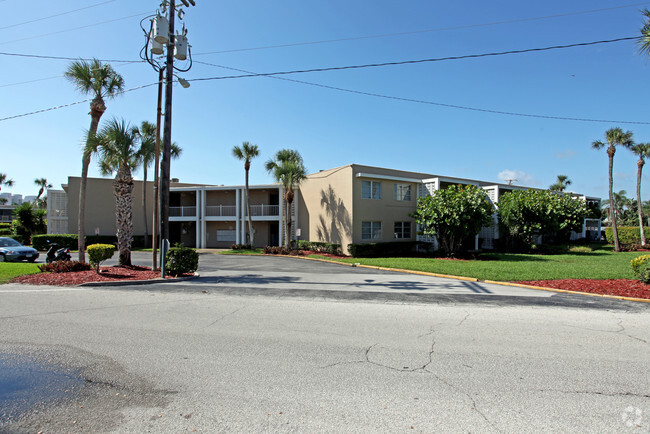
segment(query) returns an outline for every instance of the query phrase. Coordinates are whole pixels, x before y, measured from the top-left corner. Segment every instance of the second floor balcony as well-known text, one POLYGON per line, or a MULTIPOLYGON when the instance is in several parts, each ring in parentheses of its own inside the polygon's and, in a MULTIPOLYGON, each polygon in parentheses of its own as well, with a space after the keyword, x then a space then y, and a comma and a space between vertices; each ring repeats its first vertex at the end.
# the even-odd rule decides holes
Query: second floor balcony
MULTIPOLYGON (((205 207, 205 217, 237 217, 237 207, 234 205, 211 205, 205 207)), ((251 205, 251 216, 256 217, 275 217, 279 216, 279 205, 269 205, 262 204, 258 205, 251 205)), ((197 217, 197 210, 196 206, 171 206, 169 214, 170 217, 197 217)), ((244 208, 244 216, 248 216, 245 212, 245 205, 244 208)))

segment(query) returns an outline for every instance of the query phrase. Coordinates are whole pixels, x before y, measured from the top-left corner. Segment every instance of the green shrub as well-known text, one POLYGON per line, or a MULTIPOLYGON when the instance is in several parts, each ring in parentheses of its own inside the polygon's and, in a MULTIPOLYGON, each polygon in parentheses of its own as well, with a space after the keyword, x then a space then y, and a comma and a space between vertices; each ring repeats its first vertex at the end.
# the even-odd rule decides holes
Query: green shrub
POLYGON ((231 245, 231 250, 249 250, 253 247, 249 244, 235 244, 231 245))
POLYGON ((649 261, 650 259, 650 255, 641 255, 631 260, 630 264, 635 275, 638 275, 642 265, 649 261))
POLYGON ((0 236, 10 237, 11 235, 11 229, 9 228, 0 228, 0 236))
POLYGON ((166 267, 167 273, 171 276, 177 276, 190 273, 194 273, 198 269, 199 255, 194 249, 179 244, 169 250, 166 256, 166 267))
POLYGON ((310 250, 319 253, 326 253, 334 255, 341 255, 341 248, 340 244, 335 244, 331 243, 310 241, 302 240, 298 240, 298 248, 301 250, 310 250))
POLYGON ((650 262, 645 261, 647 262, 642 263, 638 269, 639 270, 637 274, 636 275, 637 279, 641 281, 646 284, 650 284, 650 262))
POLYGON ((262 249, 264 254, 285 255, 289 255, 291 251, 287 249, 283 246, 266 246, 262 249))
POLYGON ((384 257, 409 255, 415 252, 417 247, 426 244, 415 241, 398 241, 396 242, 372 243, 357 243, 349 244, 348 247, 349 254, 354 257, 384 257))
POLYGON ((45 251, 49 249, 49 244, 54 243, 58 244, 60 248, 64 248, 75 249, 78 247, 78 238, 77 234, 44 234, 40 235, 36 235, 32 236, 32 247, 40 251, 45 251))
POLYGON ((38 266, 38 267, 41 272, 62 273, 71 272, 86 271, 91 269, 91 265, 87 263, 83 262, 75 261, 55 261, 55 262, 43 264, 38 266))
MULTIPOLYGON (((641 245, 640 234, 640 230, 638 226, 617 226, 618 237, 621 244, 637 245, 641 245)), ((614 243, 613 236, 613 228, 608 226, 605 230, 606 239, 608 243, 612 244, 614 243)), ((650 227, 644 227, 644 231, 646 240, 650 240, 650 227)))
POLYGON ((88 254, 90 263, 95 269, 98 274, 99 272, 100 263, 111 258, 112 258, 116 249, 113 244, 93 244, 88 246, 87 246, 86 250, 88 254))

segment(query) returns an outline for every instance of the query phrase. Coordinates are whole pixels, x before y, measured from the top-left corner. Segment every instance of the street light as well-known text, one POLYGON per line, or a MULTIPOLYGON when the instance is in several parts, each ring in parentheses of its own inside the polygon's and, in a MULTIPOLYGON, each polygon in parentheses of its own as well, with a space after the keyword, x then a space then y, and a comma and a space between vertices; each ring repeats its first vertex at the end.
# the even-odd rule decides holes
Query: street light
MULTIPOLYGON (((141 27, 145 35, 146 42, 141 52, 141 58, 149 63, 159 74, 156 147, 155 151, 154 208, 153 237, 153 269, 157 268, 157 252, 158 228, 160 224, 161 254, 161 276, 165 277, 165 247, 169 245, 169 196, 171 149, 172 94, 174 71, 187 72, 192 67, 191 50, 187 40, 187 31, 184 25, 180 34, 174 35, 174 22, 177 14, 180 21, 185 11, 176 8, 175 0, 163 0, 156 15, 147 17, 141 21, 141 27), (163 71, 165 71, 165 97, 162 162, 160 164, 160 180, 158 176, 159 160, 160 129, 163 71), (174 67, 174 58, 184 61, 188 59, 189 65, 185 68, 174 67), (147 19, 151 19, 150 29, 145 29, 142 23, 147 19), (152 56, 162 56, 166 47, 166 60, 163 64, 162 59, 152 56), (160 216, 158 216, 158 199, 160 203, 160 216)), ((189 82, 177 76, 182 88, 189 88, 189 82)), ((194 0, 181 0, 186 7, 195 6, 194 0)))

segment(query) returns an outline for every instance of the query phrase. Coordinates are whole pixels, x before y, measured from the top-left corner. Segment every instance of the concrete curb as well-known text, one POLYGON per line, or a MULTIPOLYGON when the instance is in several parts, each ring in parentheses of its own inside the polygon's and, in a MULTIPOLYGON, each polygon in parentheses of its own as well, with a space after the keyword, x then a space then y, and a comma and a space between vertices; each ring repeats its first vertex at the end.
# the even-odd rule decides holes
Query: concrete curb
POLYGON ((192 276, 188 276, 176 278, 165 279, 161 278, 146 280, 134 280, 112 281, 90 282, 83 283, 75 286, 80 287, 92 287, 115 286, 130 286, 151 284, 166 283, 172 283, 186 281, 195 279, 201 276, 196 273, 192 276))
POLYGON ((515 287, 560 293, 564 293, 622 300, 645 303, 650 303, 650 299, 646 299, 593 293, 542 287, 508 282, 488 280, 482 280, 475 278, 461 276, 457 276, 426 272, 411 270, 407 270, 367 265, 345 263, 319 258, 312 258, 296 256, 278 255, 277 256, 297 258, 356 267, 373 269, 397 272, 435 277, 446 278, 465 281, 478 282, 497 285, 515 287))

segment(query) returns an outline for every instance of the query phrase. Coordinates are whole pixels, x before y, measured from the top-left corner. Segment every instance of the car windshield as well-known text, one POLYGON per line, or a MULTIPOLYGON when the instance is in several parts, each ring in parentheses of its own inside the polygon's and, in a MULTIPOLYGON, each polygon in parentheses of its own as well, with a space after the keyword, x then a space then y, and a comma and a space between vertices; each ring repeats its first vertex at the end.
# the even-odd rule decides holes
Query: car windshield
POLYGON ((11 238, 0 238, 0 247, 17 247, 21 246, 21 244, 15 240, 11 238))

